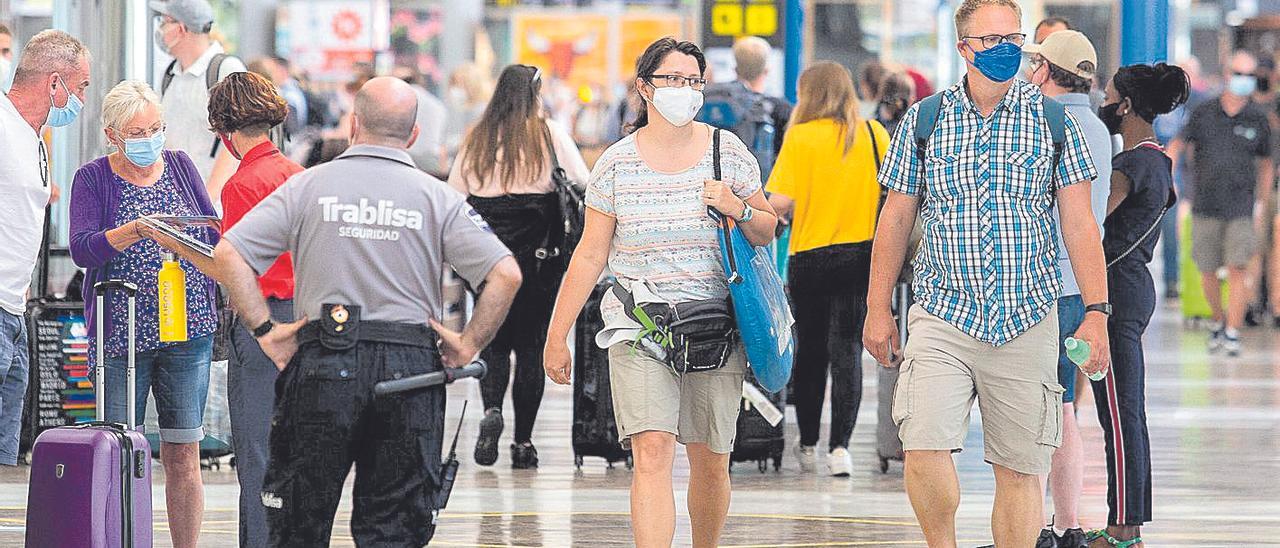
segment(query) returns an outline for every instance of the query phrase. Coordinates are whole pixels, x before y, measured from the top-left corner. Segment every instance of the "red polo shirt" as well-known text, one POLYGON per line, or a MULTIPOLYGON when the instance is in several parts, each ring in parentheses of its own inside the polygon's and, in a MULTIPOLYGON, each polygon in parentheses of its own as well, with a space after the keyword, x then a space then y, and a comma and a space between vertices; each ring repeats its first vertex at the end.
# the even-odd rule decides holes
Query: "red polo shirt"
MULTIPOLYGON (((301 166, 285 157, 272 142, 267 141, 245 153, 237 170, 229 179, 223 188, 221 198, 223 209, 223 232, 227 231, 242 219, 256 205, 283 184, 291 176, 304 170, 301 166)), ((294 274, 290 254, 280 256, 273 266, 258 279, 265 297, 286 300, 292 299, 294 295, 294 274)))

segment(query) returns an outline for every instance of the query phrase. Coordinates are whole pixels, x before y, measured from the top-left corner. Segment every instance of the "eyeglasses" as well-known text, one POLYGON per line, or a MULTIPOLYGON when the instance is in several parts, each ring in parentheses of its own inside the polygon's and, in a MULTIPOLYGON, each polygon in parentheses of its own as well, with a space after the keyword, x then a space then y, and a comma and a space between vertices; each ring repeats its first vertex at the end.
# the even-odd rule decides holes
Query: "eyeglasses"
POLYGON ((688 86, 697 91, 702 91, 705 87, 707 83, 707 79, 671 74, 655 74, 648 77, 647 80, 656 87, 664 87, 681 88, 688 86), (657 82, 661 82, 664 84, 659 86, 657 82))
POLYGON ((40 172, 44 188, 49 188, 49 165, 48 156, 44 141, 40 138, 39 142, 40 166, 40 172))
POLYGON ((994 34, 979 36, 965 36, 960 38, 963 40, 980 40, 985 49, 990 49, 1004 43, 1009 43, 1021 47, 1025 42, 1027 35, 1024 33, 1013 33, 1005 35, 994 34))
POLYGON ((122 134, 124 138, 130 139, 149 138, 165 130, 166 126, 162 124, 148 129, 142 129, 134 128, 123 131, 117 129, 116 132, 122 134))

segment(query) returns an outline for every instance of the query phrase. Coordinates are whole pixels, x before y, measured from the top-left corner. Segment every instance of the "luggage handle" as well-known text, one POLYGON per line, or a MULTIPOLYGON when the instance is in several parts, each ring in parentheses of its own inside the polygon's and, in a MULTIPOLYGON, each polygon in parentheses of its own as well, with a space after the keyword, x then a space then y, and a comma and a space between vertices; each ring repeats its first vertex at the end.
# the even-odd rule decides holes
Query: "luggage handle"
POLYGON ((95 393, 95 417, 97 421, 105 421, 105 383, 104 319, 108 313, 105 304, 105 295, 113 290, 124 291, 128 300, 128 322, 126 386, 127 401, 125 426, 129 430, 135 429, 136 386, 136 296, 138 289, 136 284, 120 280, 108 280, 94 284, 94 290, 96 297, 96 356, 97 360, 94 383, 95 393))

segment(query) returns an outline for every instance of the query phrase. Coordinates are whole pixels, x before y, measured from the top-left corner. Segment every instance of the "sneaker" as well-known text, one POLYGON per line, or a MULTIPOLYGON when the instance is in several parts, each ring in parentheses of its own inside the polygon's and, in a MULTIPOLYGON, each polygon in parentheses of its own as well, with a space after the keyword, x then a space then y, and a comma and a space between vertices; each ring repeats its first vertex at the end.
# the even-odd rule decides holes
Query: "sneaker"
POLYGON ((1229 357, 1238 357, 1241 351, 1241 343, 1239 333, 1234 330, 1226 330, 1223 335, 1223 348, 1229 357))
POLYGON ((838 447, 829 452, 828 461, 831 476, 836 477, 849 477, 852 470, 852 460, 851 455, 846 447, 838 447))
POLYGON ((1225 328, 1220 325, 1218 327, 1214 328, 1210 335, 1208 343, 1208 349, 1210 353, 1215 353, 1222 350, 1225 342, 1225 328))
POLYGON ((1059 548, 1059 539, 1052 529, 1053 528, 1045 528, 1042 531, 1034 546, 1036 548, 1059 548))
POLYGON ((513 443, 511 446, 512 454, 512 469, 534 469, 538 468, 538 460, 537 451, 533 444, 529 442, 518 444, 513 443))
POLYGON ((498 459, 498 441, 503 431, 504 425, 501 409, 493 408, 487 410, 480 423, 480 430, 474 452, 474 459, 477 464, 484 466, 492 466, 498 459))
POLYGON ((802 472, 807 473, 812 473, 816 471, 816 451, 815 446, 806 446, 796 443, 794 450, 795 456, 802 472))
POLYGON ((1088 548, 1088 541, 1085 533, 1081 528, 1067 529, 1062 536, 1058 537, 1057 542, 1057 548, 1088 548))

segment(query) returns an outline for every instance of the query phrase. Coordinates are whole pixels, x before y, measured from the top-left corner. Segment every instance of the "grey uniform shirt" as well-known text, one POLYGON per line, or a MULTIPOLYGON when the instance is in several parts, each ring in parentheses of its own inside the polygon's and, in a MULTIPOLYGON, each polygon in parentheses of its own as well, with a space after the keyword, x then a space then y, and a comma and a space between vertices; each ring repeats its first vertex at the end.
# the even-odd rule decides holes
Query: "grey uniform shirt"
MULTIPOLYGON (((1110 194, 1113 150, 1113 140, 1105 125, 1093 111, 1090 105, 1090 94, 1070 93, 1055 98, 1064 105, 1067 111, 1075 116, 1098 174, 1098 178, 1091 183, 1091 207, 1101 235, 1107 214, 1107 207, 1110 194)), ((1062 297, 1082 294, 1070 259, 1061 227, 1075 220, 1062 218, 1060 208, 1055 205, 1055 216, 1059 219, 1058 242, 1058 257, 1062 282, 1062 297)))
POLYGON ((258 274, 265 272, 284 251, 292 252, 295 272, 295 315, 319 319, 322 305, 328 303, 362 306, 362 319, 417 324, 440 317, 442 305, 441 282, 444 262, 449 264, 472 285, 478 287, 498 261, 511 254, 460 194, 444 183, 418 170, 405 150, 369 145, 356 145, 333 161, 298 173, 260 203, 223 236, 258 274))

